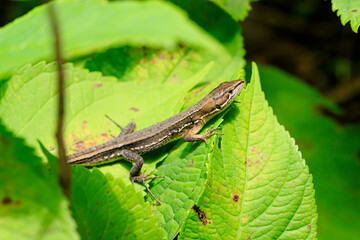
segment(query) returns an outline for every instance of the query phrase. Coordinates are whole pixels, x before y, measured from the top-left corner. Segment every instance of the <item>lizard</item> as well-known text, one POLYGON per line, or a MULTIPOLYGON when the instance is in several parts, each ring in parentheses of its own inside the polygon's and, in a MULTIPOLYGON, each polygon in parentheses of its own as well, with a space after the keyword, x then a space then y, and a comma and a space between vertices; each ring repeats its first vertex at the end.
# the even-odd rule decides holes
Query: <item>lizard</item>
POLYGON ((145 181, 154 178, 163 176, 152 176, 141 174, 141 170, 144 160, 140 155, 162 146, 168 142, 182 138, 186 142, 206 142, 210 136, 223 134, 214 131, 219 129, 212 126, 203 134, 197 134, 210 119, 224 110, 233 102, 235 97, 239 95, 245 84, 244 80, 236 80, 223 82, 194 105, 183 111, 165 120, 135 132, 135 122, 130 122, 127 126, 123 128, 113 120, 112 121, 122 129, 120 135, 101 144, 86 149, 77 153, 67 156, 67 162, 71 165, 81 165, 89 167, 95 166, 123 159, 135 163, 130 170, 130 178, 133 184, 136 182, 143 184, 154 199, 160 204, 160 201, 153 195, 145 181))

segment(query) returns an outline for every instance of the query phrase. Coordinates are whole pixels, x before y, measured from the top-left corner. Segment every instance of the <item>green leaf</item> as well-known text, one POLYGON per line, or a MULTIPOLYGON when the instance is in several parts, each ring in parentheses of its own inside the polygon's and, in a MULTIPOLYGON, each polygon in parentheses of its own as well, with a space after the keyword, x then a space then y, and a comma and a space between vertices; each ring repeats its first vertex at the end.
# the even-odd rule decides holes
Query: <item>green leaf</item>
MULTIPOLYGON (((248 13, 251 9, 250 2, 252 1, 250 0, 210 0, 216 4, 225 11, 229 13, 236 21, 243 20, 247 17, 248 13)), ((255 0, 251 0, 253 1, 255 0)))
POLYGON ((85 67, 92 71, 99 71, 108 76, 115 76, 121 81, 132 81, 139 82, 150 81, 158 83, 180 83, 185 79, 190 78, 194 73, 199 71, 210 62, 214 61, 214 65, 204 80, 207 82, 219 81, 224 81, 230 79, 234 73, 245 66, 243 43, 241 37, 237 35, 229 44, 228 48, 233 54, 232 58, 228 61, 219 61, 219 59, 214 59, 208 52, 196 50, 189 48, 179 48, 172 51, 157 49, 122 47, 124 48, 109 49, 107 52, 97 54, 85 63, 85 67))
POLYGON ((359 187, 360 183, 360 167, 358 163, 359 158, 360 144, 358 140, 360 133, 360 125, 345 125, 334 122, 330 117, 323 114, 319 109, 326 108, 332 110, 337 110, 333 103, 297 78, 278 69, 261 66, 260 71, 262 78, 262 85, 267 97, 277 116, 295 138, 308 164, 314 178, 313 182, 316 188, 316 202, 318 206, 319 219, 318 224, 318 239, 358 239, 360 223, 352 219, 360 219, 360 209, 359 202, 360 191, 359 187))
POLYGON ((83 167, 78 166, 73 169, 72 209, 74 217, 78 224, 78 229, 82 239, 154 239, 155 235, 157 239, 164 239, 164 232, 158 225, 155 217, 152 213, 150 204, 145 202, 140 192, 135 192, 133 185, 126 186, 124 182, 119 178, 115 179, 109 174, 103 175, 99 170, 95 169, 91 172, 83 167))
MULTIPOLYGON (((138 2, 133 1, 110 2, 99 0, 95 1, 55 1, 56 9, 60 25, 63 54, 66 59, 77 57, 104 50, 110 47, 129 45, 134 46, 142 46, 161 47, 173 49, 180 43, 208 51, 219 58, 224 60, 229 59, 229 54, 223 46, 186 17, 183 11, 169 3, 161 1, 138 2)), ((43 5, 34 9, 24 16, 0 29, 0 76, 8 76, 10 71, 27 63, 35 63, 40 60, 53 60, 53 46, 47 6, 43 5), (21 36, 31 36, 26 38, 21 36)))
POLYGON ((340 16, 341 22, 344 25, 348 22, 350 21, 350 23, 352 30, 357 34, 360 23, 360 0, 332 0, 332 9, 334 12, 337 11, 337 16, 340 16))
POLYGON ((2 239, 44 239, 48 240, 52 239, 56 240, 61 239, 80 239, 75 229, 75 224, 70 214, 68 202, 62 194, 57 183, 57 179, 54 175, 50 175, 40 159, 34 155, 33 150, 25 145, 23 140, 15 137, 0 123, 0 214, 1 218, 0 223, 0 235, 2 239))
MULTIPOLYGON (((167 157, 161 164, 157 171, 157 176, 164 176, 164 179, 158 179, 152 182, 153 187, 151 189, 154 195, 158 197, 162 204, 156 208, 156 210, 161 227, 168 233, 168 239, 173 239, 179 231, 187 215, 190 208, 194 203, 203 189, 206 178, 206 167, 208 160, 208 155, 211 150, 214 143, 214 138, 210 138, 208 141, 209 145, 202 143, 188 143, 180 142, 173 147, 167 157)), ((221 117, 216 120, 206 125, 203 130, 208 128, 210 124, 216 127, 223 121, 221 117)))
POLYGON ((261 90, 259 77, 256 65, 254 64, 251 82, 240 98, 242 103, 238 105, 238 111, 231 111, 225 120, 222 129, 224 134, 216 144, 214 151, 210 154, 207 179, 204 193, 190 212, 189 216, 180 233, 180 238, 185 239, 191 238, 200 239, 261 239, 265 238, 274 239, 316 239, 317 217, 312 178, 305 163, 293 140, 278 122, 267 103, 261 90))
POLYGON ((195 1, 182 0, 180 1, 172 1, 189 14, 189 17, 213 36, 226 47, 231 56, 230 60, 224 61, 213 57, 209 52, 202 50, 182 46, 171 51, 160 49, 155 49, 124 47, 115 49, 111 49, 103 53, 99 53, 86 62, 85 66, 92 71, 100 71, 105 75, 109 75, 118 77, 120 81, 148 81, 177 83, 192 76, 194 72, 198 72, 211 61, 214 61, 214 66, 206 76, 206 82, 213 82, 226 81, 230 79, 234 79, 233 75, 243 68, 245 63, 244 56, 245 52, 239 26, 233 19, 215 5, 203 0, 195 1))
MULTIPOLYGON (((86 70, 79 68, 75 68, 70 64, 65 64, 64 69, 66 80, 66 107, 67 111, 65 119, 66 132, 65 137, 65 142, 69 146, 81 140, 88 142, 78 144, 74 147, 79 151, 85 146, 109 139, 111 134, 115 135, 119 134, 119 129, 103 115, 108 114, 122 125, 126 125, 132 118, 137 124, 137 129, 141 129, 173 115, 178 112, 181 107, 181 102, 186 92, 205 76, 212 64, 205 67, 201 71, 185 81, 181 85, 171 84, 140 83, 130 82, 117 82, 115 78, 103 77, 97 72, 90 73, 86 70)), ((25 137, 30 145, 37 146, 37 139, 43 142, 47 148, 54 149, 55 143, 53 135, 55 131, 55 115, 57 96, 55 64, 40 63, 34 66, 27 66, 19 70, 17 74, 5 84, 2 85, 2 90, 6 92, 0 102, 0 115, 4 120, 5 124, 18 135, 25 137), (46 126, 46 128, 40 128, 37 126, 46 126)))
MULTIPOLYGON (((208 63, 213 61, 208 54, 187 48, 182 47, 172 51, 157 49, 140 48, 122 47, 124 48, 111 49, 103 53, 97 54, 86 63, 85 67, 93 71, 100 71, 107 75, 115 76, 119 78, 119 81, 128 81, 141 82, 150 81, 156 83, 164 83, 181 84, 184 80, 192 77, 194 73, 199 71, 207 65, 208 63)), ((206 80, 210 77, 208 73, 206 80)), ((218 69, 219 67, 215 66, 214 68, 218 69)))
POLYGON ((150 189, 156 197, 160 200, 162 204, 156 208, 159 218, 160 226, 168 233, 168 239, 173 239, 179 230, 180 227, 187 215, 187 211, 196 200, 204 184, 205 179, 207 156, 207 148, 202 144, 183 144, 179 143, 174 147, 169 155, 159 168, 157 171, 157 175, 166 177, 162 180, 152 182, 155 186, 150 189))
MULTIPOLYGON (((121 130, 103 115, 108 115, 124 126, 132 120, 136 122, 138 130, 163 120, 179 112, 185 95, 198 81, 202 80, 212 66, 211 62, 199 72, 194 74, 191 78, 182 80, 182 84, 163 83, 165 84, 144 82, 140 83, 132 82, 118 82, 115 78, 103 77, 97 72, 90 73, 86 70, 79 68, 75 68, 70 64, 65 64, 64 69, 66 80, 66 115, 64 120, 65 126, 65 141, 68 153, 81 150, 104 142, 113 136, 117 136, 121 130)), ((54 136, 56 120, 57 94, 56 82, 57 75, 54 64, 41 63, 35 66, 26 66, 18 71, 11 80, 2 85, 3 96, 0 102, 0 114, 8 128, 15 132, 19 136, 26 138, 28 143, 37 149, 37 153, 41 156, 43 155, 38 144, 39 139, 50 152, 56 152, 56 144, 54 136)), ((120 161, 121 164, 110 165, 101 167, 102 171, 123 179, 126 183, 130 185, 129 174, 130 164, 124 161, 120 161)), ((150 171, 155 169, 156 163, 165 157, 165 153, 161 153, 145 161, 144 168, 150 171)), ((140 184, 135 186, 140 189, 140 184)))
POLYGON ((228 61, 220 61, 207 53, 206 51, 200 50, 200 58, 195 55, 190 60, 192 65, 202 61, 204 62, 215 61, 215 65, 209 74, 209 81, 218 80, 226 81, 233 78, 234 73, 242 69, 245 63, 244 57, 245 53, 241 31, 239 24, 221 9, 214 4, 210 3, 206 0, 199 0, 195 1, 189 0, 172 0, 172 2, 180 7, 188 13, 190 19, 195 22, 214 37, 226 47, 232 58, 228 61))

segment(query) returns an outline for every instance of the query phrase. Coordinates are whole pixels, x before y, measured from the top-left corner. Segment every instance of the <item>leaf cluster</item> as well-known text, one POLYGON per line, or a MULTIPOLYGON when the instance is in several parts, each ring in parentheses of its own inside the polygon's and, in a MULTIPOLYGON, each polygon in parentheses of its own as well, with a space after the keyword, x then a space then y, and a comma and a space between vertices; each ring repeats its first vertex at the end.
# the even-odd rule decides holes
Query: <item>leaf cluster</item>
MULTIPOLYGON (((72 197, 69 201, 62 195, 57 181, 55 129, 57 101, 57 67, 53 60, 53 47, 46 3, 34 9, 22 17, 0 29, 0 75, 2 79, 0 87, 0 235, 7 239, 171 239, 184 239, 315 239, 317 232, 317 210, 312 176, 294 140, 279 122, 265 99, 260 82, 260 76, 256 64, 252 65, 251 80, 232 107, 207 125, 221 126, 222 135, 211 138, 208 144, 175 142, 144 155, 146 172, 155 171, 166 178, 150 182, 151 190, 163 203, 158 207, 140 185, 133 186, 129 179, 130 164, 123 161, 90 169, 79 166, 72 167, 72 197)), ((237 21, 245 19, 250 9, 250 1, 137 1, 110 2, 101 0, 87 1, 62 0, 49 3, 55 5, 61 32, 60 36, 66 61, 64 65, 66 88, 65 144, 69 154, 106 141, 119 133, 119 129, 103 116, 108 115, 124 126, 134 119, 139 130, 167 118, 195 103, 221 82, 245 77, 245 53, 241 31, 237 21)), ((355 17, 347 17, 340 9, 351 7, 337 4, 343 23, 350 20, 355 32, 359 25, 355 17)), ((260 69, 266 80, 273 75, 260 69)), ((321 158, 319 152, 305 157, 321 158)), ((323 101, 325 105, 333 107, 330 103, 323 101)), ((270 100, 278 97, 270 94, 270 100)), ((285 76, 281 73, 275 77, 285 76)))

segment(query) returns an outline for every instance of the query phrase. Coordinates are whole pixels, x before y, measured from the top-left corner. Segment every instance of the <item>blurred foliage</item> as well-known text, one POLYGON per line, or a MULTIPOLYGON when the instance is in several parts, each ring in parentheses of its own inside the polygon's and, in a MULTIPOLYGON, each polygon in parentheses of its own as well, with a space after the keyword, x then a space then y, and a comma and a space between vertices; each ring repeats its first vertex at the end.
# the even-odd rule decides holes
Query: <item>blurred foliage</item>
POLYGON ((68 202, 62 194, 57 182, 56 175, 50 174, 42 163, 40 158, 34 155, 34 150, 25 145, 24 140, 16 137, 6 129, 2 122, 0 122, 0 209, 1 220, 0 225, 0 235, 2 239, 79 239, 79 236, 75 229, 75 222, 71 215, 68 202))
MULTIPOLYGON (((64 59, 69 59, 101 51, 110 47, 128 45, 137 47, 141 46, 162 47, 173 50, 179 42, 201 49, 211 53, 221 60, 229 60, 230 56, 223 46, 212 37, 186 18, 185 13, 167 2, 150 1, 141 3, 135 1, 113 2, 102 1, 55 1, 56 13, 59 17, 62 46, 64 59), (90 21, 88 15, 92 16, 90 21), (175 24, 177 28, 173 28, 175 24)), ((40 60, 51 60, 53 55, 53 49, 50 26, 47 21, 49 13, 44 5, 33 9, 30 13, 7 25, 0 30, 0 77, 8 76, 11 70, 27 63, 35 63, 40 60), (17 37, 20 35, 28 36, 24 38, 17 37)))
POLYGON ((296 76, 330 98, 341 107, 344 114, 330 116, 340 123, 358 123, 360 118, 360 55, 359 34, 354 34, 349 24, 342 26, 336 14, 331 11, 331 1, 296 0, 292 1, 276 0, 262 0, 252 6, 252 10, 245 22, 242 23, 244 39, 248 59, 264 64, 278 67, 296 76))

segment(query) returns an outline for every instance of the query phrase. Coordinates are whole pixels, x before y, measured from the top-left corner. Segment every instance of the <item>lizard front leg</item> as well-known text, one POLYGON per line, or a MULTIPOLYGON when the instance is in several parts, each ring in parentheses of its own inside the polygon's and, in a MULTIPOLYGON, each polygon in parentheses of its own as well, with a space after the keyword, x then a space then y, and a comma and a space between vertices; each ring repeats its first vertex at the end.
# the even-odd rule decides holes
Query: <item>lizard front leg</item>
POLYGON ((140 183, 144 185, 152 197, 160 204, 160 201, 153 195, 145 181, 149 179, 163 177, 161 176, 152 176, 140 174, 141 169, 143 165, 144 161, 142 157, 136 153, 130 150, 117 150, 116 155, 124 157, 127 160, 131 162, 135 163, 132 167, 130 171, 130 178, 133 184, 134 184, 135 181, 140 183))
POLYGON ((215 135, 223 135, 223 133, 218 133, 213 131, 220 129, 220 127, 213 128, 213 126, 210 126, 210 128, 206 130, 207 131, 203 134, 195 134, 198 133, 200 131, 204 124, 204 123, 200 121, 196 124, 187 132, 185 134, 183 137, 183 141, 190 142, 192 142, 205 141, 207 145, 207 139, 212 136, 215 135))

